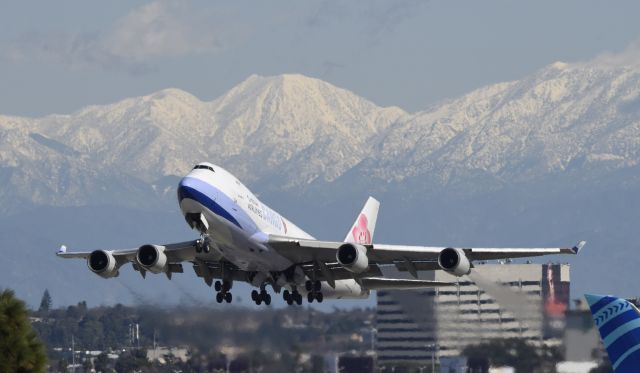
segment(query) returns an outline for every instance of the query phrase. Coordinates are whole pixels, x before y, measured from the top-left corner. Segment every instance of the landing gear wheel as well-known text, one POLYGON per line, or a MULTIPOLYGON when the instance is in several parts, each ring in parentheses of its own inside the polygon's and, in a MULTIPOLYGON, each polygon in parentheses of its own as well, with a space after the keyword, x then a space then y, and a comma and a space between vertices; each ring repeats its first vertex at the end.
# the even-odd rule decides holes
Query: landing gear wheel
POLYGON ((256 290, 252 290, 251 295, 251 299, 256 303, 259 298, 259 294, 256 290))
POLYGON ((222 293, 218 292, 216 295, 216 299, 217 303, 222 303, 224 296, 222 293))
POLYGON ((323 294, 321 292, 317 292, 315 295, 315 299, 316 299, 318 303, 322 303, 323 299, 323 294))
POLYGON ((220 281, 216 281, 214 285, 214 289, 218 292, 220 292, 222 288, 222 285, 220 281))
POLYGON ((227 293, 224 294, 224 299, 226 302, 227 303, 231 303, 232 301, 232 294, 227 292, 227 293))
POLYGON ((286 301, 288 305, 292 305, 294 301, 290 297, 286 299, 286 301))
POLYGON ((302 303, 302 297, 300 293, 296 292, 294 295, 294 300, 296 304, 301 305, 302 303))
POLYGON ((321 291, 321 282, 319 281, 315 281, 314 284, 314 291, 317 292, 321 291))
POLYGON ((265 299, 264 297, 264 302, 267 306, 271 304, 271 296, 268 294, 267 293, 265 299))
POLYGON ((286 302, 289 298, 290 300, 291 294, 288 290, 284 290, 283 293, 283 298, 286 302))
POLYGON ((308 280, 308 281, 305 282, 305 288, 307 292, 311 292, 312 290, 312 282, 308 280))
POLYGON ((307 297, 308 303, 313 303, 314 297, 314 293, 311 292, 307 294, 307 297))

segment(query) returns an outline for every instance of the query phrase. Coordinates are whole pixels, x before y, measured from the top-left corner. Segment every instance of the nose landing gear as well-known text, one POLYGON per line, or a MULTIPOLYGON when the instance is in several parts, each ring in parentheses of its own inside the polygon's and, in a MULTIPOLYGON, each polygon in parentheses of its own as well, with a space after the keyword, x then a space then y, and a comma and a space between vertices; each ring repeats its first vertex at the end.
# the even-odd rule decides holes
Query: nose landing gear
POLYGON ((210 247, 209 240, 209 236, 206 234, 201 234, 200 238, 197 241, 195 247, 196 252, 199 253, 203 252, 205 253, 209 253, 211 249, 210 247))

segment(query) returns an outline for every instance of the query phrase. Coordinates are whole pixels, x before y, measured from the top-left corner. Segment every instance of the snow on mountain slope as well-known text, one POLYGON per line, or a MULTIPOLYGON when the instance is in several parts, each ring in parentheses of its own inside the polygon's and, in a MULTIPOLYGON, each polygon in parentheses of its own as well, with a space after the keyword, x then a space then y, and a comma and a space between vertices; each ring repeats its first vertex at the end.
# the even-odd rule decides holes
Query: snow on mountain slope
POLYGON ((480 89, 428 111, 418 113, 408 121, 395 125, 379 143, 380 152, 375 154, 375 168, 367 171, 389 180, 428 175, 442 182, 480 172, 509 182, 530 180, 546 175, 576 169, 587 171, 596 168, 613 169, 637 165, 640 159, 640 72, 627 68, 602 68, 592 65, 572 65, 556 63, 543 69, 536 74, 520 81, 494 85, 480 89))
POLYGON ((488 86, 422 112, 409 114, 398 108, 382 108, 348 91, 303 75, 252 76, 212 102, 204 102, 184 91, 169 89, 103 106, 90 106, 69 115, 53 115, 41 118, 0 117, 0 181, 5 185, 0 192, 3 210, 11 210, 22 201, 48 205, 77 205, 114 202, 126 191, 135 196, 125 203, 146 198, 151 188, 160 194, 171 192, 171 185, 160 182, 163 178, 184 175, 196 161, 208 160, 220 164, 247 182, 260 184, 265 188, 302 189, 311 182, 329 183, 355 170, 357 177, 396 183, 413 177, 438 186, 472 179, 478 175, 488 176, 499 184, 530 180, 567 171, 587 175, 594 170, 600 172, 636 166, 640 158, 640 73, 634 68, 594 64, 555 63, 522 80, 488 86))
MULTIPOLYGON (((397 108, 380 108, 352 93, 319 80, 297 75, 284 75, 273 77, 252 76, 213 102, 203 102, 182 90, 168 89, 146 96, 128 99, 109 105, 88 107, 69 115, 52 115, 38 119, 7 117, 0 117, 0 177, 5 186, 0 194, 4 211, 19 200, 31 200, 36 204, 71 205, 95 203, 95 191, 109 194, 152 184, 163 177, 184 175, 198 161, 209 160, 225 166, 243 180, 257 182, 264 178, 276 177, 286 186, 302 185, 318 178, 329 181, 339 176, 370 153, 370 142, 392 123, 408 114, 397 108)), ((113 203, 114 196, 98 203, 113 203)))

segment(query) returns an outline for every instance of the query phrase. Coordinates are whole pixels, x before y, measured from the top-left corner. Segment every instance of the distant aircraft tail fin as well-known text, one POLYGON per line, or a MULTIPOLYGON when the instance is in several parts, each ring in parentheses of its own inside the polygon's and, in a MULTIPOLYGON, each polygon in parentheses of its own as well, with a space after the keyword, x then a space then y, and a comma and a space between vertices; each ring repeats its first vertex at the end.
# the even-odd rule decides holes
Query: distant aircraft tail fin
POLYGON ((624 299, 611 296, 605 296, 586 294, 584 295, 590 307, 595 323, 598 328, 608 354, 613 368, 616 373, 627 373, 638 372, 638 367, 640 367, 640 311, 630 302, 624 299))
POLYGON ((377 200, 372 197, 369 197, 360 213, 351 228, 347 233, 344 242, 357 243, 365 245, 372 244, 372 241, 377 219, 378 212, 380 204, 377 200))

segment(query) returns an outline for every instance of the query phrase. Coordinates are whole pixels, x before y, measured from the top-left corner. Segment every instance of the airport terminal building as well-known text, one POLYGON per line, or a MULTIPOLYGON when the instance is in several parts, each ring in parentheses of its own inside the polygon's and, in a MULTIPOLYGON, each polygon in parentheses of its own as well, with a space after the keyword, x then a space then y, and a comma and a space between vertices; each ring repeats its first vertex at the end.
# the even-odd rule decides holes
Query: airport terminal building
MULTIPOLYGON (((377 291, 376 327, 377 331, 376 350, 379 365, 397 363, 429 365, 433 359, 459 356, 465 346, 497 338, 523 338, 540 345, 556 345, 561 343, 564 330, 564 316, 569 304, 569 264, 477 264, 471 275, 457 278, 442 271, 421 272, 419 278, 440 281, 455 282, 456 285, 421 291, 377 291)), ((407 272, 398 271, 397 276, 409 278, 407 272)))

